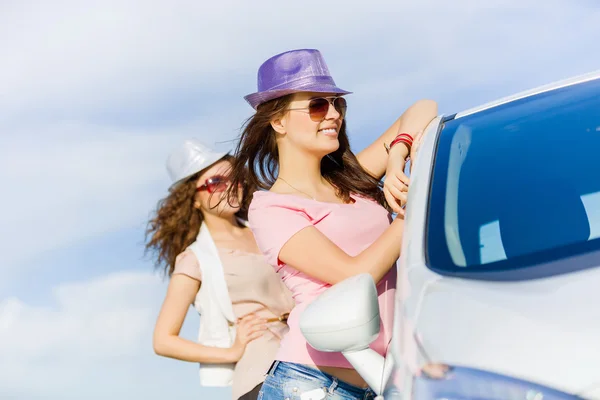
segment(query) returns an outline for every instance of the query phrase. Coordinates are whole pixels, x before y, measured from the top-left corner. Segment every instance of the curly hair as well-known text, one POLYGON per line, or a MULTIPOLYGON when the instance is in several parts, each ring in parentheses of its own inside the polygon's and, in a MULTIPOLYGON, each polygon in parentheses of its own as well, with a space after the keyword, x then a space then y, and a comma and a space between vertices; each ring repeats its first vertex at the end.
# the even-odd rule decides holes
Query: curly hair
MULTIPOLYGON (((230 196, 236 198, 239 184, 246 183, 257 188, 267 190, 274 184, 278 171, 279 157, 276 140, 276 136, 270 122, 275 118, 285 113, 294 95, 288 95, 264 103, 258 106, 256 113, 245 122, 236 150, 231 175, 232 184, 229 189, 230 196)), ((371 199, 387 208, 380 182, 364 170, 351 150, 346 130, 346 122, 344 119, 338 136, 339 148, 334 152, 324 157, 321 163, 321 175, 336 188, 338 196, 345 202, 351 202, 350 196, 351 192, 371 199)), ((253 194, 246 191, 243 198, 243 207, 248 207, 253 194)))
MULTIPOLYGON (((167 276, 171 276, 174 270, 176 257, 195 241, 204 219, 201 211, 194 206, 197 181, 202 174, 218 162, 225 160, 233 163, 233 156, 227 155, 206 168, 187 178, 170 189, 170 193, 158 202, 155 214, 148 223, 146 231, 146 239, 145 252, 151 251, 155 257, 155 267, 164 271, 167 276)), ((235 214, 240 218, 246 219, 247 213, 242 209, 235 214)))

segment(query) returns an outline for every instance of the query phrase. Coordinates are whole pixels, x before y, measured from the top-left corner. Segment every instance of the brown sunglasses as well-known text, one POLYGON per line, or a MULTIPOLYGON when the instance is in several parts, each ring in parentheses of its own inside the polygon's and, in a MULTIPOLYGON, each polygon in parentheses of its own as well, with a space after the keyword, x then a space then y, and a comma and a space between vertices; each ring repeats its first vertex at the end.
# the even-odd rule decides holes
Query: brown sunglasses
POLYGON ((319 122, 323 121, 326 117, 329 110, 330 105, 332 105, 340 115, 341 119, 345 118, 347 103, 343 97, 335 96, 329 97, 321 97, 310 100, 308 107, 289 109, 291 111, 299 111, 308 112, 309 115, 312 121, 319 122))

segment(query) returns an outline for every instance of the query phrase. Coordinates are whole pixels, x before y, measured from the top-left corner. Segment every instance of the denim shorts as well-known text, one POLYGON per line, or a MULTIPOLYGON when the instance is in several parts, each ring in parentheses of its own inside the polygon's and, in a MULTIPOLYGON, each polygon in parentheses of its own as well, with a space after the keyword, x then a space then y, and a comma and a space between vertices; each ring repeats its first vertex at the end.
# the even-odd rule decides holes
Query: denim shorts
POLYGON ((376 397, 375 393, 369 388, 365 389, 340 381, 336 378, 317 369, 309 367, 304 365, 279 361, 275 361, 269 370, 258 396, 258 400, 371 400, 376 397))

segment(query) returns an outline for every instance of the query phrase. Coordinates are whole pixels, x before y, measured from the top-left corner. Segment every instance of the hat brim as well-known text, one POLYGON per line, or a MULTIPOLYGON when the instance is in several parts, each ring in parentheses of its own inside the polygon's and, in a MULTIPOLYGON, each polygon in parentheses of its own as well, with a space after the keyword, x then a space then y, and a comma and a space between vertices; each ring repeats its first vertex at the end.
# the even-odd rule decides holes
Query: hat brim
POLYGON ((220 152, 212 155, 212 157, 207 158, 204 164, 206 165, 199 169, 197 168, 186 171, 186 175, 182 177, 173 183, 169 186, 169 190, 171 190, 178 185, 193 175, 201 171, 210 167, 216 163, 221 160, 226 156, 230 154, 229 152, 220 152))
POLYGON ((341 95, 351 94, 352 92, 347 91, 333 85, 322 83, 313 83, 315 82, 293 88, 273 90, 253 93, 246 96, 244 98, 254 110, 261 104, 271 100, 285 96, 289 94, 301 92, 331 93, 341 95))

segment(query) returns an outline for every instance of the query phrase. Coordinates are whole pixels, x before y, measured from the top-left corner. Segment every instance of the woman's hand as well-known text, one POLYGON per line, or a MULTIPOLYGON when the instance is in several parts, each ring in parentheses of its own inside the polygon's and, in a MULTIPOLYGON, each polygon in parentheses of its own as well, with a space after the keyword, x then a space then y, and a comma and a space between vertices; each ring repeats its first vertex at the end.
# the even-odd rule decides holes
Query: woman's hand
POLYGON ((394 212, 400 215, 404 215, 404 210, 402 207, 406 204, 408 191, 409 179, 405 174, 404 171, 408 154, 408 149, 403 143, 399 143, 390 148, 384 181, 383 190, 387 203, 394 212))
POLYGON ((267 329, 266 320, 258 317, 254 314, 249 314, 237 320, 236 338, 233 345, 230 350, 231 350, 232 359, 236 362, 243 356, 246 347, 248 343, 264 335, 267 329))

